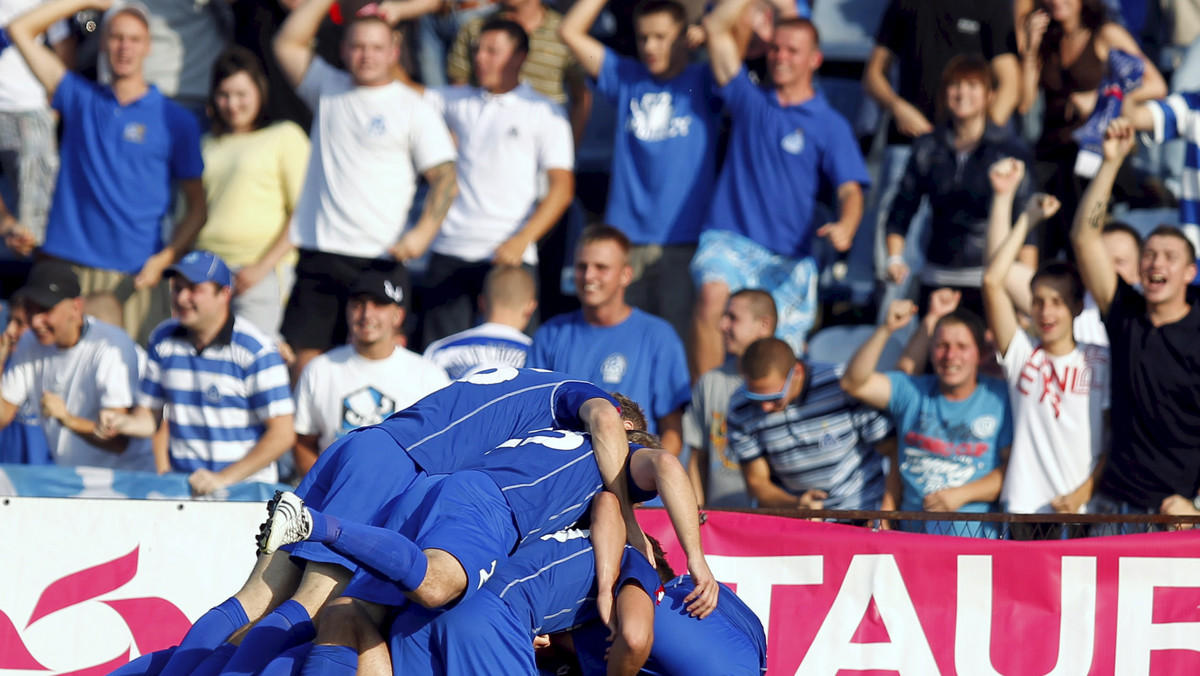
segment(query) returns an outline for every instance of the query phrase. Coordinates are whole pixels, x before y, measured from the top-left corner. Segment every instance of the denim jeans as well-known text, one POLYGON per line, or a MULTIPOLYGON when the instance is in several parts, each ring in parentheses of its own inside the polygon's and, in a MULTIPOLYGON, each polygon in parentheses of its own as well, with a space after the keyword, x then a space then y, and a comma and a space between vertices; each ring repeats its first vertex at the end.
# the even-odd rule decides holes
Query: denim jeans
POLYGON ((888 280, 886 270, 887 249, 886 244, 886 226, 891 205, 895 197, 911 156, 911 145, 889 145, 885 150, 876 186, 872 193, 871 205, 864 212, 877 214, 875 237, 875 262, 877 277, 884 282, 884 290, 879 306, 879 320, 884 317, 891 300, 912 297, 925 260, 925 252, 928 236, 929 208, 927 199, 923 201, 908 229, 903 256, 910 270, 907 279, 899 285, 888 280))

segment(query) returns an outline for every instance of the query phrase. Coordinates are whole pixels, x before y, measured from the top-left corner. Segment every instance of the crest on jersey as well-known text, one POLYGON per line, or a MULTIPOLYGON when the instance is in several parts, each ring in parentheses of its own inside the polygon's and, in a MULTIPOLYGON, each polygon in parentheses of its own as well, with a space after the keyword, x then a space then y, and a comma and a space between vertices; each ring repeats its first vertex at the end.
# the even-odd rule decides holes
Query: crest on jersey
POLYGON ((781 142, 781 147, 787 152, 794 155, 800 155, 805 146, 805 139, 803 129, 798 128, 783 138, 781 142))
POLYGON ((604 360, 601 367, 601 377, 603 382, 611 384, 620 383, 623 379, 628 367, 628 363, 626 357, 620 353, 613 353, 604 360))
POLYGON ((144 143, 146 130, 145 125, 135 122, 130 122, 124 127, 123 137, 125 141, 141 144, 144 143))
POLYGON ((970 425, 971 433, 977 438, 982 439, 990 438, 996 431, 998 427, 998 421, 996 417, 991 415, 984 415, 976 418, 970 425))

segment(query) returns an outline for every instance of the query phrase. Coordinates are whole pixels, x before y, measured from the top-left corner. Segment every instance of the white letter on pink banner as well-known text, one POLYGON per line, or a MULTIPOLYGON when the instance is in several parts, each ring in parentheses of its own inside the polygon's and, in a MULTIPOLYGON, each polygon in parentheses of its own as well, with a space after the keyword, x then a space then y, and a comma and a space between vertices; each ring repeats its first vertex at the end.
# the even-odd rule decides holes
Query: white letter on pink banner
POLYGON ((796 672, 796 676, 834 676, 841 670, 896 670, 902 676, 924 676, 940 673, 893 555, 855 555, 851 561, 840 589, 806 656, 796 672), (873 598, 890 639, 890 643, 852 643, 853 638, 873 598))
POLYGON ((1200 622, 1153 624, 1153 601, 1155 587, 1195 588, 1200 585, 1200 559, 1121 557, 1119 567, 1115 672, 1124 676, 1139 676, 1149 673, 1151 652, 1155 650, 1200 650, 1200 622))
POLYGON ((762 557, 754 556, 729 556, 707 555, 706 559, 714 576, 727 584, 736 585, 736 594, 758 617, 763 624, 765 636, 770 636, 770 612, 772 587, 778 585, 819 585, 823 583, 823 555, 762 557))
MULTIPOLYGON (((963 555, 958 557, 958 589, 955 640, 955 665, 958 673, 976 676, 1003 676, 993 668, 990 657, 993 586, 992 557, 987 555, 963 555)), ((1058 658, 1054 667, 1046 676, 1087 676, 1093 660, 1096 608, 1096 562, 1094 557, 1064 557, 1061 562, 1061 593, 1060 628, 1058 658)), ((1037 637, 1008 637, 1019 641, 1023 638, 1033 640, 1037 637)))

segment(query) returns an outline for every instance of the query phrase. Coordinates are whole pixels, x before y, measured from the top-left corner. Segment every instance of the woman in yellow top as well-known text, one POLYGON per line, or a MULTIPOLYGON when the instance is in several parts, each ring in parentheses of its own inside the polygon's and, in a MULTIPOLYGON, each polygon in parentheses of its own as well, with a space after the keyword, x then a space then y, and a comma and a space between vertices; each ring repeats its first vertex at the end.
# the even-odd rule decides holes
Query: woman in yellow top
POLYGON ((260 62, 250 51, 240 47, 230 47, 214 63, 209 102, 211 130, 202 140, 204 167, 202 178, 207 197, 208 219, 194 246, 217 254, 235 270, 233 311, 277 340, 284 299, 290 289, 295 257, 288 235, 289 220, 300 193, 310 153, 310 143, 304 131, 290 120, 267 125, 262 110, 267 97, 267 79, 260 62))

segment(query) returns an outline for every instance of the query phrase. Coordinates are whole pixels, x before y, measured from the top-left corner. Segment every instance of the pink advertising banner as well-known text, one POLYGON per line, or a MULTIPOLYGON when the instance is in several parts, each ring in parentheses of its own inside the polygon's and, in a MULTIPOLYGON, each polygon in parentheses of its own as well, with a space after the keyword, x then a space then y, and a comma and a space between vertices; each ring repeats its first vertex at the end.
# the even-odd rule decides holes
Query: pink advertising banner
MULTIPOLYGON (((1182 532, 1043 542, 1019 542, 887 532, 779 517, 711 511, 701 530, 709 564, 717 578, 733 587, 762 620, 768 636, 769 675, 883 675, 1044 676, 1200 674, 1200 532, 1182 532)), ((685 567, 664 511, 644 509, 638 516, 648 532, 661 538, 678 573, 685 567)))

